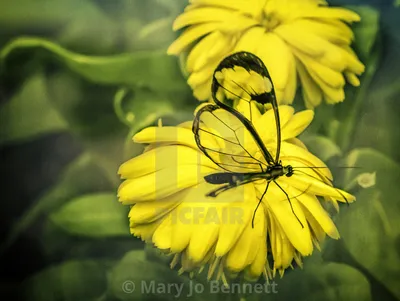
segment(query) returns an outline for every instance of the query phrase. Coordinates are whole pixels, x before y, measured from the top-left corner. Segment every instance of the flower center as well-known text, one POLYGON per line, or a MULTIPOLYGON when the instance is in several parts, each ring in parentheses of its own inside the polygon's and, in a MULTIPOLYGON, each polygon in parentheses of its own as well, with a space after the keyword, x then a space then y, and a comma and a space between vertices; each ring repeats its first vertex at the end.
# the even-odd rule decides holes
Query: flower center
POLYGON ((267 30, 268 31, 273 31, 276 27, 280 25, 280 20, 273 14, 275 13, 268 13, 268 14, 264 11, 262 16, 261 25, 265 27, 267 30))

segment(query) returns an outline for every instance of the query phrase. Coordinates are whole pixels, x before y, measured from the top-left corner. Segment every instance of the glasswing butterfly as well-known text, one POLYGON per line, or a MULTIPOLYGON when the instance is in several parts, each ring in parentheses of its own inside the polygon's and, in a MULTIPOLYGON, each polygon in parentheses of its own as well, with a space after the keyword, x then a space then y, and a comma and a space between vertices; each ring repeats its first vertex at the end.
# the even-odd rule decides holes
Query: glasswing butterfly
POLYGON ((279 112, 273 84, 267 69, 262 60, 250 52, 237 52, 223 59, 213 73, 211 92, 215 104, 207 104, 196 113, 192 128, 198 148, 218 166, 225 171, 215 173, 205 176, 205 182, 219 186, 206 195, 214 198, 225 191, 241 185, 260 180, 267 180, 266 187, 254 211, 252 223, 253 229, 255 214, 271 183, 274 182, 282 191, 290 203, 290 199, 285 190, 275 181, 280 177, 284 176, 289 177, 293 175, 293 167, 289 165, 283 166, 280 160, 281 132, 279 112), (276 131, 276 146, 274 156, 267 148, 253 124, 253 115, 258 108, 265 105, 271 106, 274 114, 276 131), (239 103, 246 113, 241 112, 236 108, 239 103))

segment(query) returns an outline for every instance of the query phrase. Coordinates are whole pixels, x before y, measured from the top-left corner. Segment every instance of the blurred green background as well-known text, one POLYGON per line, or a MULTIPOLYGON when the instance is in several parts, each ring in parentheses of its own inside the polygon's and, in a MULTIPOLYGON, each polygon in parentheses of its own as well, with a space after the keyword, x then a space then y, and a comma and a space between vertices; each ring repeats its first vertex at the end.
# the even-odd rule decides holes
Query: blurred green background
MULTIPOLYGON (((129 235, 127 213, 129 208, 120 205, 116 200, 117 168, 124 160, 140 153, 142 149, 131 142, 132 134, 163 117, 163 124, 175 124, 192 118, 193 110, 198 103, 193 97, 179 66, 179 59, 165 55, 168 46, 178 35, 171 30, 173 20, 184 8, 186 0, 26 0, 10 1, 0 0, 0 131, 1 197, 0 295, 2 299, 23 300, 176 300, 173 294, 157 293, 124 292, 124 281, 149 281, 182 283, 189 289, 189 278, 169 269, 169 259, 129 235)), ((400 175, 399 161, 400 71, 400 9, 395 2, 385 0, 335 1, 330 4, 350 7, 362 15, 362 22, 353 26, 356 36, 355 49, 367 68, 360 88, 346 87, 346 101, 334 107, 323 105, 317 108, 314 122, 302 137, 311 150, 331 165, 338 186, 348 189, 357 196, 357 202, 348 207, 342 205, 339 215, 334 217, 342 237, 339 241, 327 240, 321 250, 306 260, 304 270, 287 271, 283 279, 276 279, 278 294, 245 295, 221 293, 211 294, 202 275, 192 281, 205 284, 205 291, 188 299, 203 300, 266 300, 362 300, 400 300, 400 204, 398 200, 400 175), (365 190, 355 182, 359 173, 376 172, 376 185, 365 190), (363 168, 355 170, 333 168, 352 164, 363 168)), ((294 106, 302 110, 302 101, 299 92, 294 106)))

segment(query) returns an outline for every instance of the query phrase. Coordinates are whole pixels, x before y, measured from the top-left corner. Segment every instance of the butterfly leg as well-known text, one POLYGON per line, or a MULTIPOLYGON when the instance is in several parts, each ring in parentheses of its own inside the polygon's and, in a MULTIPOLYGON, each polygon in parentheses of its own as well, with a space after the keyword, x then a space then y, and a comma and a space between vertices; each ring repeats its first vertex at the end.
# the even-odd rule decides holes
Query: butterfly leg
POLYGON ((254 228, 254 225, 255 215, 258 209, 258 208, 262 201, 268 189, 270 182, 271 181, 267 182, 267 184, 266 188, 263 193, 254 211, 252 219, 252 228, 254 228))
POLYGON ((296 218, 299 222, 303 229, 304 227, 303 225, 294 211, 292 204, 290 200, 289 196, 283 188, 274 180, 274 182, 286 196, 288 201, 289 201, 290 206, 292 211, 296 218))

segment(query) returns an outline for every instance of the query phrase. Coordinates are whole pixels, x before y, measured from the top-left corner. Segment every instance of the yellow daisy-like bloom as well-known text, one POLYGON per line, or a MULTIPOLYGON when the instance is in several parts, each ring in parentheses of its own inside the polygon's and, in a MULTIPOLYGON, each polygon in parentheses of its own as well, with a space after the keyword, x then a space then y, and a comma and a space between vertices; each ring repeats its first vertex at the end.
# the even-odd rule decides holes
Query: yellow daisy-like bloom
MULTIPOLYGON (((260 180, 233 188, 220 194, 216 198, 205 196, 218 186, 205 181, 204 176, 224 171, 201 152, 196 143, 192 131, 192 122, 186 122, 176 126, 167 126, 149 127, 136 134, 132 139, 137 143, 147 144, 144 153, 122 164, 118 172, 124 180, 118 191, 119 201, 126 205, 132 205, 129 215, 131 233, 147 242, 152 242, 156 247, 173 255, 172 266, 179 265, 181 272, 194 272, 208 266, 208 278, 214 276, 225 281, 241 272, 249 279, 257 279, 263 274, 267 279, 275 276, 276 271, 282 273, 295 261, 301 266, 301 257, 310 255, 326 235, 338 240, 339 234, 332 220, 321 204, 322 201, 333 204, 338 209, 338 202, 353 202, 353 196, 332 186, 330 180, 332 176, 328 168, 311 169, 306 167, 325 167, 324 163, 308 151, 302 142, 296 137, 308 126, 314 116, 311 110, 295 113, 292 107, 284 105, 279 107, 281 119, 282 138, 281 155, 282 165, 293 165, 294 173, 291 177, 282 176, 275 181, 290 195, 290 201, 273 181, 256 212, 255 209, 266 186, 266 180, 260 180)), ((273 110, 269 110, 264 113, 253 112, 253 124, 269 151, 276 151, 276 132, 264 125, 275 124, 273 110)), ((219 124, 208 124, 211 131, 224 131, 219 124)), ((215 113, 222 117, 227 112, 219 108, 215 113)), ((244 139, 244 149, 250 140, 244 139)))
POLYGON ((173 30, 185 29, 178 39, 169 48, 167 53, 177 55, 187 50, 186 68, 189 74, 188 82, 198 100, 210 100, 211 75, 218 63, 225 57, 233 52, 242 51, 252 52, 261 58, 269 70, 275 86, 278 101, 282 104, 292 103, 296 92, 298 77, 301 81, 303 96, 307 109, 320 105, 323 96, 327 103, 335 103, 343 101, 345 97, 344 92, 345 79, 354 86, 360 85, 358 77, 364 70, 364 66, 350 47, 353 37, 353 33, 346 23, 350 23, 361 20, 357 14, 347 9, 330 7, 322 0, 192 0, 183 13, 175 19, 173 30))

